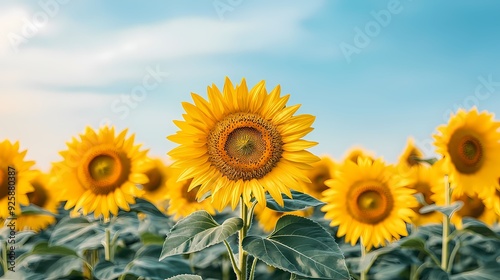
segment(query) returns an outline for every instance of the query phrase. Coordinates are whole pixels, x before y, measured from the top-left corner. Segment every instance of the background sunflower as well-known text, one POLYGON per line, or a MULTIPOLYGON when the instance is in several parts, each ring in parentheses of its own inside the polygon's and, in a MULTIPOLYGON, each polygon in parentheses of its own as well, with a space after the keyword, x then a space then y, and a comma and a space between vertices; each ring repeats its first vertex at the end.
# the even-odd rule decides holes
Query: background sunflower
POLYGON ((145 184, 149 181, 145 173, 150 167, 146 158, 147 151, 140 151, 140 145, 134 145, 134 135, 126 139, 127 129, 115 136, 114 127, 104 127, 96 131, 87 126, 85 133, 80 135, 80 139, 73 138, 71 143, 67 143, 68 149, 60 153, 64 160, 55 164, 56 174, 61 191, 60 200, 66 201, 65 210, 74 207, 74 211, 82 210, 84 215, 94 212, 96 218, 102 214, 107 219, 110 214, 117 215, 118 209, 129 210, 129 204, 135 203, 135 197, 142 195, 144 191, 139 189, 135 184, 145 184))
POLYGON ((184 102, 183 106, 186 111, 183 121, 174 121, 181 130, 167 138, 180 145, 168 153, 175 161, 172 166, 183 170, 180 176, 180 181, 192 179, 190 189, 199 186, 198 197, 210 192, 212 202, 217 209, 221 210, 229 204, 234 209, 241 199, 246 205, 250 205, 253 196, 260 203, 266 205, 265 193, 268 192, 279 204, 283 205, 282 192, 291 197, 290 189, 299 188, 300 181, 310 182, 303 170, 310 168, 310 164, 319 160, 316 156, 305 150, 318 143, 300 139, 313 130, 311 126, 316 117, 309 115, 294 115, 301 105, 285 106, 290 95, 280 96, 280 86, 275 87, 268 95, 263 80, 249 91, 244 79, 236 88, 227 77, 222 94, 215 85, 208 87, 208 101, 193 93, 194 104, 184 102))
POLYGON ((447 125, 443 125, 437 128, 439 133, 434 135, 437 152, 443 156, 443 164, 449 171, 450 181, 455 192, 460 196, 464 192, 468 194, 473 195, 477 192, 481 193, 483 187, 491 189, 497 185, 499 176, 500 156, 500 122, 495 121, 492 114, 485 112, 478 113, 475 107, 467 112, 462 109, 458 110, 457 115, 452 115, 447 125))
POLYGON ((325 181, 334 178, 334 176, 336 165, 334 161, 328 156, 322 156, 318 162, 312 164, 312 169, 307 170, 306 176, 310 179, 311 183, 304 183, 303 192, 308 194, 318 199, 322 199, 322 192, 329 188, 325 185, 325 181))
POLYGON ((28 193, 34 190, 30 182, 37 174, 30 168, 35 164, 34 161, 27 161, 24 159, 27 151, 19 151, 19 142, 12 143, 8 140, 0 141, 0 218, 5 219, 12 216, 8 206, 9 197, 13 194, 14 195, 16 204, 14 212, 15 216, 21 214, 21 209, 19 205, 29 205, 29 200, 27 194, 28 193), (8 167, 13 167, 15 170, 15 191, 9 193, 9 180, 8 167))
MULTIPOLYGON (((35 190, 27 194, 30 204, 33 204, 55 214, 57 213, 57 209, 59 202, 56 197, 52 183, 50 174, 47 174, 37 171, 36 176, 31 182, 35 190)), ((16 230, 28 230, 39 231, 47 227, 55 222, 55 217, 50 215, 38 214, 26 215, 28 214, 24 214, 19 216, 16 223, 16 230)))
POLYGON ((149 182, 141 186, 144 191, 143 197, 158 207, 163 211, 166 209, 167 191, 167 183, 168 179, 171 175, 169 172, 170 170, 162 160, 158 158, 154 159, 151 159, 152 164, 145 174, 148 178, 149 182))
POLYGON ((387 166, 379 159, 373 161, 367 157, 363 156, 358 158, 358 164, 347 160, 340 168, 335 179, 326 181, 326 183, 330 188, 324 192, 324 200, 327 204, 320 209, 325 213, 325 218, 331 220, 330 226, 339 226, 337 234, 340 237, 345 235, 345 240, 353 245, 361 238, 364 246, 369 250, 373 247, 383 246, 387 242, 407 235, 406 223, 411 223, 411 218, 416 213, 410 208, 418 206, 417 202, 413 196, 414 190, 406 187, 409 183, 408 179, 396 178, 393 168, 387 166))

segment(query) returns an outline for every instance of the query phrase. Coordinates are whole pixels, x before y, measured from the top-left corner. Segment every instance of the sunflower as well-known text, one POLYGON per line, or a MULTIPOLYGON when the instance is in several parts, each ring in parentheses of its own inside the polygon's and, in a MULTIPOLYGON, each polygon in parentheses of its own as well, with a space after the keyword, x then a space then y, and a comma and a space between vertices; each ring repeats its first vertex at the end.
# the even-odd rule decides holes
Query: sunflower
POLYGON ((84 215, 94 212, 96 219, 102 214, 106 220, 111 214, 117 215, 119 208, 128 211, 131 204, 135 203, 134 197, 141 196, 144 192, 135 185, 148 183, 148 178, 145 174, 150 167, 147 163, 146 151, 140 151, 140 145, 134 145, 134 135, 126 139, 127 130, 124 130, 116 137, 114 128, 104 127, 97 132, 87 126, 85 133, 80 135, 80 140, 73 138, 72 143, 66 143, 69 149, 60 153, 63 158, 61 162, 55 163, 55 169, 57 170, 58 184, 62 186, 60 200, 66 201, 65 206, 67 210, 74 207, 74 211, 82 210, 84 215))
MULTIPOLYGON (((58 201, 52 191, 51 193, 51 179, 50 175, 38 171, 36 177, 31 182, 35 190, 27 194, 30 203, 40 207, 55 214, 57 211, 58 201)), ((46 228, 55 222, 55 217, 50 215, 38 214, 23 214, 17 218, 16 229, 19 230, 28 230, 39 231, 46 228)))
MULTIPOLYGON (((411 176, 412 183, 407 187, 415 189, 416 193, 421 193, 427 205, 434 204, 442 205, 444 202, 444 181, 444 177, 439 170, 439 166, 434 165, 432 166, 420 166, 414 169, 411 176), (439 195, 436 195, 435 192, 439 192, 439 195)), ((418 214, 412 218, 412 222, 417 226, 419 226, 431 223, 441 223, 442 219, 442 214, 435 211, 423 214, 419 212, 424 205, 420 204, 412 209, 418 214)))
POLYGON ((406 147, 402 153, 399 158, 398 164, 405 166, 409 168, 412 167, 420 166, 423 164, 420 162, 416 160, 423 158, 423 154, 420 149, 419 149, 415 146, 413 138, 408 138, 406 147))
POLYGON ((345 236, 345 240, 354 246, 361 236, 363 245, 369 250, 373 247, 384 246, 387 242, 407 235, 406 223, 411 223, 411 217, 415 215, 412 207, 419 206, 412 194, 416 191, 405 186, 409 185, 408 179, 400 178, 394 174, 394 168, 387 166, 380 158, 373 161, 365 156, 360 156, 357 164, 351 161, 346 161, 340 168, 335 179, 325 181, 330 188, 324 192, 324 200, 327 204, 320 209, 325 213, 325 219, 332 219, 330 226, 340 226, 337 233, 338 237, 345 236))
POLYGON ((314 129, 311 126, 315 119, 312 115, 294 115, 301 105, 285 106, 290 95, 280 96, 280 86, 276 87, 268 94, 265 88, 265 82, 261 81, 249 91, 244 78, 239 86, 235 87, 227 77, 222 94, 215 85, 208 87, 208 101, 193 93, 194 104, 184 102, 183 106, 186 111, 183 121, 173 121, 181 130, 167 138, 180 145, 168 153, 175 161, 172 166, 183 169, 179 180, 192 179, 189 191, 199 185, 197 199, 209 192, 214 206, 220 210, 230 204, 233 210, 241 199, 246 205, 250 205, 253 196, 258 203, 266 204, 265 193, 268 192, 279 204, 283 205, 282 192, 291 197, 291 189, 300 189, 300 182, 310 182, 303 170, 311 168, 310 164, 320 159, 306 150, 318 143, 300 139, 314 129))
POLYGON ((499 217, 500 215, 500 177, 498 180, 498 185, 494 188, 488 191, 485 187, 485 190, 478 195, 484 200, 486 206, 494 210, 499 217))
POLYGON ((498 217, 493 209, 486 207, 484 200, 479 197, 477 193, 470 195, 464 194, 459 194, 453 191, 452 196, 452 202, 458 201, 462 201, 464 203, 462 208, 455 212, 451 218, 451 222, 459 229, 462 229, 462 224, 463 218, 467 217, 476 219, 481 221, 488 225, 493 225, 498 219, 498 217))
POLYGON ((169 170, 165 164, 161 159, 151 159, 152 166, 145 173, 149 180, 150 181, 142 186, 142 187, 145 192, 143 197, 151 202, 161 208, 165 203, 167 192, 167 181, 170 176, 169 170))
POLYGON ((27 151, 19 152, 19 141, 12 144, 9 140, 0 141, 0 219, 7 219, 7 218, 21 213, 21 209, 18 205, 29 205, 29 201, 27 193, 34 190, 30 182, 36 174, 31 168, 34 164, 34 161, 25 161, 24 158, 27 152, 27 151), (9 202, 15 201, 15 206, 13 211, 9 210, 9 202), (14 190, 11 190, 12 186, 16 186, 14 190), (9 200, 12 196, 16 200, 9 200), (14 184, 10 183, 8 182, 16 182, 14 184), (16 179, 14 181, 10 178, 16 179))
POLYGON ((322 199, 322 192, 329 188, 323 183, 329 179, 334 179, 335 164, 332 159, 328 156, 322 156, 320 161, 312 164, 313 168, 307 171, 306 176, 312 181, 309 183, 305 183, 304 185, 303 191, 308 194, 318 199, 322 199))
POLYGON ((374 160, 375 157, 373 152, 367 150, 361 147, 356 146, 349 149, 344 157, 344 162, 349 160, 357 164, 359 156, 360 157, 367 157, 373 160, 374 160))
POLYGON ((198 186, 189 190, 188 190, 193 179, 189 179, 180 181, 177 180, 181 172, 176 168, 169 168, 170 175, 167 181, 167 199, 169 199, 168 204, 167 214, 174 216, 175 221, 181 217, 185 217, 194 212, 200 210, 204 210, 213 215, 216 213, 209 199, 198 202, 196 197, 199 190, 198 186))
POLYGON ((303 210, 288 212, 278 212, 273 210, 266 207, 262 208, 258 207, 260 208, 256 208, 255 214, 260 226, 264 231, 269 232, 273 231, 278 220, 280 218, 285 215, 293 215, 297 216, 306 217, 310 216, 313 212, 313 208, 310 208, 303 210))
POLYGON ((490 188, 496 185, 499 176, 498 171, 498 166, 500 166, 500 131, 497 130, 500 126, 500 122, 494 121, 493 115, 486 112, 479 113, 475 107, 468 112, 460 109, 456 115, 452 115, 448 124, 438 127, 439 134, 434 135, 436 148, 438 153, 444 156, 444 164, 449 171, 450 181, 458 195, 465 193, 472 195, 476 192, 481 192, 481 187, 490 188))

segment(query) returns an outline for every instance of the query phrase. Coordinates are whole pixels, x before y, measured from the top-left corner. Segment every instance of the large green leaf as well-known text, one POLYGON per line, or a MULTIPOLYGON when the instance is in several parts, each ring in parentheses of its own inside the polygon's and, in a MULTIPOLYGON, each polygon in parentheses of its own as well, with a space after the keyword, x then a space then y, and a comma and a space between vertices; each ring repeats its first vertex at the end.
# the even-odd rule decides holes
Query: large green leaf
POLYGON ((462 230, 465 231, 470 231, 481 235, 487 237, 498 239, 500 239, 500 235, 499 235, 492 230, 492 229, 482 222, 481 221, 469 218, 465 218, 463 221, 463 226, 462 230))
POLYGON ((306 208, 313 207, 323 205, 324 203, 309 195, 296 191, 291 190, 292 198, 290 198, 284 194, 282 194, 284 205, 283 207, 278 204, 272 197, 270 194, 266 194, 267 207, 275 211, 282 212, 290 212, 294 211, 308 209, 306 208))
POLYGON ((88 249, 96 249, 102 247, 101 242, 104 238, 104 228, 99 226, 98 222, 90 222, 87 218, 83 217, 74 218, 66 217, 59 222, 56 226, 50 237, 49 244, 54 245, 62 245, 73 248, 80 253, 88 249))
POLYGON ((68 276, 73 275, 80 275, 80 277, 82 273, 83 261, 79 257, 73 256, 66 256, 61 258, 55 262, 49 267, 47 271, 47 275, 46 279, 61 279, 68 276))
POLYGON ((415 236, 411 236, 403 239, 398 243, 400 247, 405 248, 411 249, 415 249, 428 255, 435 263, 435 265, 439 266, 440 264, 437 257, 428 247, 425 240, 423 238, 415 236))
POLYGON ((148 201, 144 199, 138 198, 136 198, 135 204, 131 204, 130 207, 130 211, 143 213, 154 216, 163 218, 167 218, 166 217, 155 205, 148 201))
POLYGON ((230 236, 237 232, 242 227, 243 223, 242 219, 238 218, 229 218, 220 225, 216 222, 208 212, 204 211, 198 211, 181 220, 174 226, 164 242, 163 249, 159 260, 161 260, 169 256, 188 253, 196 252, 208 247, 222 242, 230 236))
POLYGON ((500 273, 500 260, 494 262, 486 263, 474 270, 465 272, 458 274, 452 275, 449 280, 486 280, 499 279, 500 273))
POLYGON ((126 264, 115 264, 111 262, 103 260, 104 261, 99 262, 94 268, 93 272, 95 276, 99 279, 115 279, 119 277, 123 274, 123 272, 125 269, 126 264))
POLYGON ((42 215, 55 216, 55 214, 34 204, 29 204, 31 205, 25 206, 21 205, 22 215, 42 215))
POLYGON ((278 220, 276 228, 269 237, 265 238, 257 236, 247 236, 243 241, 243 247, 248 253, 270 265, 297 275, 297 276, 318 278, 341 279, 349 279, 349 274, 346 266, 344 257, 333 237, 323 228, 315 222, 306 218, 292 215, 285 215, 278 220))

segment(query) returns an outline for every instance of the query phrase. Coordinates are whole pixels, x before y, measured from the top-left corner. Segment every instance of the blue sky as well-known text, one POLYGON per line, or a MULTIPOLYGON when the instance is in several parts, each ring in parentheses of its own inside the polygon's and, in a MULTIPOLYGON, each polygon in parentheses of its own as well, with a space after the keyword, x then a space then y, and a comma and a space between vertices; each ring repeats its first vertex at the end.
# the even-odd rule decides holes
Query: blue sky
POLYGON ((60 159, 58 151, 65 149, 65 143, 89 126, 96 127, 108 121, 120 129, 128 128, 152 155, 167 159, 166 154, 175 145, 164 138, 177 130, 171 121, 182 117, 181 101, 191 101, 190 91, 206 96, 206 87, 213 83, 222 87, 226 75, 237 83, 245 76, 249 87, 264 79, 269 90, 280 83, 283 93, 291 93, 289 104, 302 103, 299 113, 316 114, 315 130, 305 138, 320 142, 312 151, 317 154, 328 154, 340 160, 352 146, 361 146, 394 163, 411 135, 427 155, 432 155, 431 136, 438 125, 446 123, 450 112, 477 105, 479 109, 500 114, 500 35, 498 31, 500 3, 496 1, 429 2, 425 1, 371 1, 362 5, 348 1, 271 1, 224 0, 189 2, 173 1, 99 1, 44 0, 39 2, 25 1, 1 2, 0 8, 0 139, 20 140, 23 149, 28 149, 28 158, 37 161, 38 168, 47 169, 50 163, 60 159), (134 93, 141 93, 139 100, 127 100, 134 93))

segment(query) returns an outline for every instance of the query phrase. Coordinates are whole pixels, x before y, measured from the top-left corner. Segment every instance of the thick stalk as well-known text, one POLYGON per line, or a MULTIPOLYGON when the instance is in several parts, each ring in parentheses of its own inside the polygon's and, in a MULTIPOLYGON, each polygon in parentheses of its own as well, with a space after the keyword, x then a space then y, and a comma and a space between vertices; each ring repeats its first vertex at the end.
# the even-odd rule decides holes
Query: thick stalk
MULTIPOLYGON (((444 215, 443 220, 442 246, 442 250, 441 267, 443 271, 447 271, 448 267, 448 250, 449 237, 450 217, 447 215, 442 214, 444 215)), ((444 181, 445 185, 445 207, 448 207, 450 204, 450 197, 451 199, 450 190, 450 185, 448 181, 448 175, 445 175, 444 181)))
POLYGON ((110 232, 109 228, 106 228, 105 231, 105 240, 104 244, 105 254, 105 260, 107 261, 111 261, 111 247, 110 232))
POLYGON ((240 214, 243 221, 243 227, 240 229, 239 234, 239 249, 238 253, 239 257, 239 268, 240 272, 238 276, 238 280, 246 280, 247 278, 247 254, 243 249, 243 239, 246 237, 248 229, 248 208, 242 199, 240 202, 241 208, 240 214))
POLYGON ((255 259, 253 260, 250 272, 250 276, 249 280, 254 280, 255 274, 256 265, 258 260, 257 258, 253 258, 255 259))
MULTIPOLYGON (((360 242, 361 253, 361 257, 360 261, 364 259, 365 258, 367 253, 366 248, 363 243, 363 239, 361 237, 360 242)), ((365 268, 367 269, 362 270, 360 276, 360 280, 366 280, 368 279, 367 275, 369 268, 365 268)))

